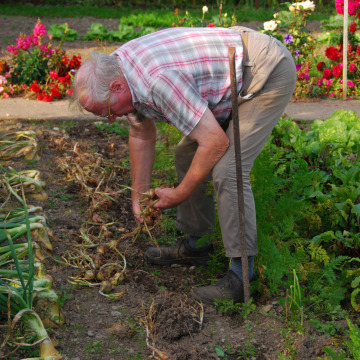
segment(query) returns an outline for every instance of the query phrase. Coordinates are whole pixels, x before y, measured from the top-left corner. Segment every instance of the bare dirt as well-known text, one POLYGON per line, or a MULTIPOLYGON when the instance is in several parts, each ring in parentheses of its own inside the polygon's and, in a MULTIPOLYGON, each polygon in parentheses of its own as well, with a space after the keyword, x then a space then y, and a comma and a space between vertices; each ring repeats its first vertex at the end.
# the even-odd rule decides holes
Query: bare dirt
MULTIPOLYGON (((188 297, 191 288, 210 281, 206 268, 198 269, 190 266, 162 267, 147 264, 142 257, 146 249, 154 244, 147 231, 139 233, 131 211, 130 193, 122 188, 130 183, 127 137, 106 133, 97 129, 94 122, 68 123, 54 121, 50 124, 9 121, 0 121, 0 131, 15 129, 35 129, 41 148, 41 160, 33 164, 20 159, 8 161, 5 165, 20 169, 37 167, 46 183, 47 201, 38 202, 31 199, 30 204, 42 206, 52 233, 53 253, 46 255, 45 264, 48 272, 55 280, 54 287, 60 294, 66 319, 65 324, 50 331, 65 359, 77 360, 148 359, 194 360, 207 359, 231 359, 271 360, 280 359, 281 355, 300 360, 322 358, 322 347, 331 344, 330 336, 317 334, 311 327, 305 326, 305 332, 299 332, 287 323, 285 308, 280 303, 286 292, 274 298, 254 293, 256 308, 245 320, 241 314, 228 315, 219 313, 211 306, 199 304, 188 297), (99 293, 98 281, 89 281, 91 285, 79 282, 91 267, 88 258, 105 263, 116 263, 119 269, 125 269, 124 259, 119 252, 126 258, 126 268, 112 292, 122 295, 113 300, 99 293), (116 201, 106 202, 103 193, 110 194, 116 201), (117 251, 108 246, 114 239, 117 251)), ((5 45, 13 43, 19 32, 30 33, 37 19, 25 17, 0 16, 2 24, 0 28, 1 48, 3 55, 5 45)), ((76 41, 64 44, 64 48, 86 59, 91 51, 100 49, 110 51, 120 44, 101 44, 94 42, 76 41)), ((96 18, 77 19, 42 19, 45 24, 68 22, 69 26, 84 35, 96 18)), ((170 229, 161 221, 150 232, 151 236, 166 237, 170 229)), ((102 23, 109 28, 117 27, 118 19, 101 19, 102 23)), ((21 359, 25 357, 19 351, 6 359, 21 359)), ((0 357, 12 348, 0 348, 0 357)), ((246 24, 256 28, 257 24, 246 24)))
MULTIPOLYGON (((124 359, 169 359, 173 360, 227 359, 275 360, 280 358, 280 354, 303 360, 321 357, 323 347, 331 343, 330 336, 320 335, 307 326, 305 332, 299 332, 285 321, 286 314, 284 306, 280 304, 285 292, 279 298, 254 294, 255 309, 245 320, 241 314, 229 315, 218 313, 213 306, 201 305, 188 297, 191 288, 210 281, 207 268, 197 269, 191 266, 161 267, 148 264, 143 259, 144 251, 154 244, 146 230, 140 235, 131 211, 130 191, 124 191, 123 186, 130 184, 130 173, 127 164, 128 151, 127 137, 106 133, 97 129, 92 121, 79 124, 60 123, 11 123, 4 121, 0 123, 0 130, 21 129, 34 129, 41 147, 41 160, 30 164, 21 159, 11 160, 3 164, 17 169, 34 168, 40 170, 42 178, 46 183, 47 201, 28 200, 31 205, 42 206, 52 233, 51 239, 54 249, 52 254, 46 254, 44 262, 48 272, 55 280, 54 287, 60 294, 66 321, 64 325, 51 329, 50 333, 58 343, 57 347, 66 359, 77 360, 124 359), (123 258, 119 252, 126 258, 126 268, 111 294, 121 294, 120 298, 110 299, 99 293, 99 280, 84 282, 85 272, 92 268, 88 259, 92 258, 98 270, 102 264, 116 263, 119 269, 125 269, 123 258), (116 201, 106 202, 103 193, 110 194, 116 201), (117 251, 109 247, 113 240, 116 244, 117 251)), ((150 232, 151 236, 164 238, 174 229, 168 229, 162 219, 150 232)), ((18 352, 7 359, 21 359, 25 357, 18 352)), ((3 354, 11 349, 7 347, 0 350, 3 354)))

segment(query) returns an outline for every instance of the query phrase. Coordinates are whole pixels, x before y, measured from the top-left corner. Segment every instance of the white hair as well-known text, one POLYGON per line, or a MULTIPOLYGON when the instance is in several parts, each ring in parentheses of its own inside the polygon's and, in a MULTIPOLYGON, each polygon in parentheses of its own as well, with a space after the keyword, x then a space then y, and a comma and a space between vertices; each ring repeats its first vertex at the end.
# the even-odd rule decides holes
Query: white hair
POLYGON ((86 107, 87 103, 90 101, 103 104, 109 100, 111 104, 110 94, 111 94, 109 87, 112 81, 118 78, 123 78, 123 74, 120 68, 117 56, 115 55, 110 55, 103 53, 92 52, 91 55, 91 59, 83 63, 83 64, 76 73, 73 83, 73 89, 74 89, 71 101, 76 103, 80 107, 86 107))

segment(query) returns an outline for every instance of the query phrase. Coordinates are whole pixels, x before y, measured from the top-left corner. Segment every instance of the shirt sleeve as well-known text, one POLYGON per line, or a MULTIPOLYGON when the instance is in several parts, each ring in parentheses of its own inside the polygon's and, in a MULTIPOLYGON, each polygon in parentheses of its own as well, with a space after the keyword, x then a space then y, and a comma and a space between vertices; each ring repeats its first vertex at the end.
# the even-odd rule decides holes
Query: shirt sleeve
POLYGON ((163 72, 157 76, 149 90, 148 97, 149 105, 154 107, 173 125, 186 136, 194 129, 202 117, 208 105, 207 101, 201 97, 191 74, 172 70, 163 72))

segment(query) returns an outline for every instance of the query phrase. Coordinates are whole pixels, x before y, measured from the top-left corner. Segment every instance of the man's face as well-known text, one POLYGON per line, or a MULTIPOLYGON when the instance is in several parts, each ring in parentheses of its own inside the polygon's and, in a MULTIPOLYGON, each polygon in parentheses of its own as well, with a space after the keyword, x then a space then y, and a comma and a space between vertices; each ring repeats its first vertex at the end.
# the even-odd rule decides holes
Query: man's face
POLYGON ((125 79, 116 80, 110 84, 110 88, 112 103, 107 102, 105 103, 98 103, 94 101, 91 97, 85 97, 80 100, 81 105, 88 111, 96 115, 108 118, 111 122, 115 121, 116 117, 126 115, 130 113, 134 112, 135 108, 133 106, 132 101, 132 97, 131 92, 127 84, 125 79))

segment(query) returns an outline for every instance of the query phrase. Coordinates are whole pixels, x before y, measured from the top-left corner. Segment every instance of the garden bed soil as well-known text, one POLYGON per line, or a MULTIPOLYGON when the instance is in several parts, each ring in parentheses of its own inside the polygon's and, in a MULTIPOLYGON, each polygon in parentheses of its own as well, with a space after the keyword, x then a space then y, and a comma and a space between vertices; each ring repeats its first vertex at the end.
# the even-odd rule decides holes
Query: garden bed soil
MULTIPOLYGON (((322 347, 332 344, 328 335, 320 335, 307 326, 301 333, 287 323, 284 305, 279 305, 286 292, 275 298, 255 294, 254 301, 256 308, 245 320, 241 314, 225 315, 217 312, 213 306, 200 304, 188 297, 191 288, 210 281, 207 268, 197 269, 192 266, 159 267, 144 262, 143 253, 154 244, 146 230, 138 236, 137 226, 132 216, 130 192, 122 187, 130 184, 127 137, 108 133, 98 130, 93 122, 70 123, 54 122, 50 124, 0 121, 0 130, 31 129, 36 131, 41 150, 41 160, 33 163, 18 159, 10 160, 4 164, 18 169, 37 168, 46 184, 47 201, 28 200, 31 205, 42 206, 52 233, 53 254, 46 255, 45 265, 48 273, 55 279, 54 288, 59 292, 66 320, 65 324, 50 331, 65 359, 78 360, 147 359, 196 360, 225 358, 230 359, 274 360, 280 358, 280 354, 300 360, 322 358, 322 347), (85 269, 90 269, 79 250, 94 258, 105 245, 103 261, 125 265, 119 250, 126 259, 126 269, 118 285, 111 293, 122 293, 120 298, 110 299, 100 294, 98 286, 75 286, 76 279, 84 278, 85 269), (100 178, 104 178, 101 189, 119 193, 112 196, 117 200, 104 207, 96 207, 93 202, 95 189, 99 184, 100 178), (86 187, 74 174, 75 164, 80 164, 83 171, 94 171, 99 175, 87 178, 86 187), (118 251, 106 249, 106 244, 116 239, 118 251), (87 235, 93 245, 89 247, 82 233, 87 235), (67 261, 72 265, 77 264, 79 268, 63 265, 67 261)), ((160 220, 159 224, 149 231, 152 236, 164 238, 171 230, 160 220)), ((25 356, 18 352, 7 359, 21 359, 25 356)), ((0 350, 0 356, 11 349, 7 347, 0 350)))

